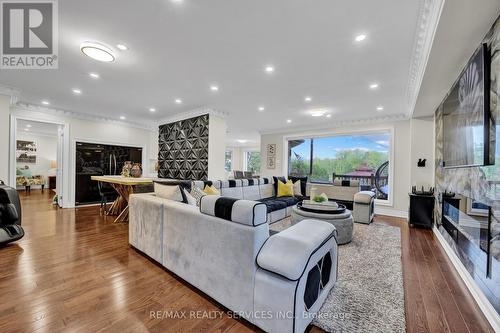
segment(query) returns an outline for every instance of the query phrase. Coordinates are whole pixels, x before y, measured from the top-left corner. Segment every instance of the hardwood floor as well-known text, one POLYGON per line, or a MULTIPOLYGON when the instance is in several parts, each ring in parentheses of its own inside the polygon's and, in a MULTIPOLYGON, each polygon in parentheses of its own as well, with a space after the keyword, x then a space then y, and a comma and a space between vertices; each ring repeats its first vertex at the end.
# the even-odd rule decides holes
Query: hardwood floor
MULTIPOLYGON (((63 331, 100 332, 251 332, 259 330, 245 321, 231 318, 220 305, 128 246, 128 224, 112 224, 113 218, 100 216, 98 206, 75 209, 58 209, 50 206, 51 194, 33 190, 29 196, 21 192, 23 211, 23 226, 26 232, 25 239, 0 249, 0 332, 56 332, 63 331), (212 318, 190 318, 190 311, 207 310, 212 318), (169 310, 186 314, 188 318, 169 317, 169 310)), ((402 236, 402 252, 407 332, 493 332, 431 231, 411 228, 401 219, 379 216, 375 222, 400 227, 402 236)), ((318 328, 311 327, 310 332, 321 332, 318 328)))

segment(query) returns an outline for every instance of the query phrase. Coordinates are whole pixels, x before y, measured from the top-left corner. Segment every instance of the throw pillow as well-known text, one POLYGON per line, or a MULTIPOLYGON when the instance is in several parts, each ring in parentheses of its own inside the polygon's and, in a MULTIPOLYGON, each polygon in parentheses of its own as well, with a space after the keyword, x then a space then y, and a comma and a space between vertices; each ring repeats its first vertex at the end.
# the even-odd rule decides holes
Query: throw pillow
MULTIPOLYGON (((301 182, 302 181, 298 180, 293 183, 293 191, 295 196, 303 196, 301 188, 301 182)), ((291 179, 290 181, 292 181, 291 179)))
POLYGON ((220 193, 214 185, 209 186, 207 185, 206 185, 203 191, 208 195, 220 195, 220 193))
POLYGON ((187 204, 195 206, 197 205, 197 201, 195 197, 193 197, 184 187, 182 190, 187 201, 187 204))
MULTIPOLYGON (((301 184, 301 190, 302 196, 305 196, 306 194, 307 183, 308 177, 306 176, 301 177, 295 176, 289 176, 289 180, 290 178, 294 183, 294 185, 297 180, 300 180, 301 184)), ((296 195, 298 194, 296 193, 295 193, 296 195)))
POLYGON ((206 193, 196 186, 193 186, 191 191, 190 194, 194 197, 196 201, 196 205, 199 206, 200 206, 200 202, 202 197, 208 194, 206 194, 206 193))
POLYGON ((276 196, 278 192, 278 181, 281 181, 282 183, 286 183, 287 181, 286 177, 280 176, 279 177, 273 176, 274 184, 273 183, 274 191, 274 192, 276 196))
POLYGON ((283 181, 278 180, 278 187, 277 197, 287 197, 294 196, 294 191, 293 186, 294 188, 293 182, 290 180, 285 183, 281 182, 283 181))
POLYGON ((154 183, 154 191, 156 195, 160 198, 176 201, 180 202, 184 202, 184 200, 180 187, 177 185, 163 185, 158 183, 154 183))

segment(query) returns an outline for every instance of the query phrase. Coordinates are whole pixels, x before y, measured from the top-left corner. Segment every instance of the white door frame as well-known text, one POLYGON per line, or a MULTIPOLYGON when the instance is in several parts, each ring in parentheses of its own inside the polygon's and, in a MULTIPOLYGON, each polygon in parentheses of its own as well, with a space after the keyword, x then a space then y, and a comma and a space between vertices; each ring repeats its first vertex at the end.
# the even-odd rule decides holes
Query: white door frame
POLYGON ((62 156, 62 161, 57 161, 59 170, 58 174, 62 174, 62 179, 58 181, 62 186, 58 189, 59 200, 62 200, 62 207, 68 207, 70 191, 69 190, 70 165, 69 161, 70 153, 69 155, 70 141, 70 127, 69 123, 58 121, 49 120, 37 117, 26 116, 11 114, 10 117, 10 123, 9 170, 9 186, 16 188, 16 152, 17 130, 18 120, 22 120, 54 124, 61 126, 63 133, 63 142, 59 143, 60 137, 58 134, 58 150, 62 148, 62 153, 58 151, 58 156, 62 156), (62 198, 60 194, 62 191, 62 198))

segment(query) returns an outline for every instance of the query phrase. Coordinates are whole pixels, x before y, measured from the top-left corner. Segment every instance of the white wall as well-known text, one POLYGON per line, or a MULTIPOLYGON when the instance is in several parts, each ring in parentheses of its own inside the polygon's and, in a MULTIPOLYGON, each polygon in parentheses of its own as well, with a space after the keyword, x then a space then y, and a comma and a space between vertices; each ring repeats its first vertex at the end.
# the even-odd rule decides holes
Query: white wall
MULTIPOLYGON (((275 175, 286 175, 287 171, 287 153, 285 143, 286 137, 291 136, 337 134, 358 131, 365 131, 385 129, 393 129, 394 133, 394 150, 393 183, 393 201, 391 205, 377 205, 377 212, 381 214, 387 214, 399 216, 406 216, 408 207, 408 193, 410 190, 410 143, 411 139, 410 130, 410 120, 384 123, 376 123, 369 125, 347 126, 311 131, 299 131, 283 133, 263 134, 261 138, 261 147, 262 159, 261 176, 268 177, 275 175), (266 146, 271 143, 276 144, 276 169, 267 169, 266 162, 267 157, 266 146)), ((432 136, 432 132, 426 135, 432 136)))
POLYGON ((208 179, 226 179, 225 164, 225 159, 226 137, 227 130, 226 119, 210 114, 209 119, 209 147, 208 170, 208 179))
POLYGON ((150 151, 154 152, 157 147, 158 143, 153 141, 154 135, 151 133, 155 131, 135 127, 126 123, 106 121, 104 120, 86 120, 78 119, 62 113, 45 112, 42 110, 28 110, 21 107, 13 107, 10 114, 32 120, 45 122, 49 121, 66 123, 69 128, 69 164, 70 170, 69 175, 64 175, 64 179, 68 186, 68 190, 69 194, 64 202, 64 207, 73 207, 75 196, 75 165, 76 141, 85 141, 98 143, 123 145, 143 148, 143 170, 150 170, 150 151))
POLYGON ((32 176, 39 175, 44 176, 46 184, 48 184, 48 178, 49 172, 51 168, 51 161, 57 160, 57 131, 53 136, 45 135, 41 135, 34 133, 18 132, 17 137, 18 140, 35 141, 37 145, 37 160, 36 164, 16 163, 16 167, 23 167, 27 165, 31 171, 32 176))
POLYGON ((435 128, 434 123, 434 117, 428 117, 426 118, 415 118, 411 120, 411 149, 410 153, 411 159, 410 163, 411 167, 410 180, 411 185, 422 186, 434 186, 434 168, 435 164, 434 155, 435 151, 434 146, 434 132, 435 128), (425 167, 417 167, 417 163, 420 158, 423 159, 427 159, 425 167))
POLYGON ((10 108, 10 96, 2 95, 0 93, 0 180, 3 180, 7 185, 9 182, 9 144, 10 122, 9 118, 10 108))

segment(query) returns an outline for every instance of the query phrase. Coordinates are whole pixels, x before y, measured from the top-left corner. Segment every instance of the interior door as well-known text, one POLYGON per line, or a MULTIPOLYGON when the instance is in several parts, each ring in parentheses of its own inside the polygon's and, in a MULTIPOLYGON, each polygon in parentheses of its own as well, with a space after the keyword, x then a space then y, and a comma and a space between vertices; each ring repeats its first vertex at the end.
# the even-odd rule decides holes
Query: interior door
POLYGON ((58 206, 62 208, 63 206, 63 164, 64 130, 63 126, 59 126, 58 129, 57 153, 57 158, 56 181, 56 193, 58 200, 58 206))

